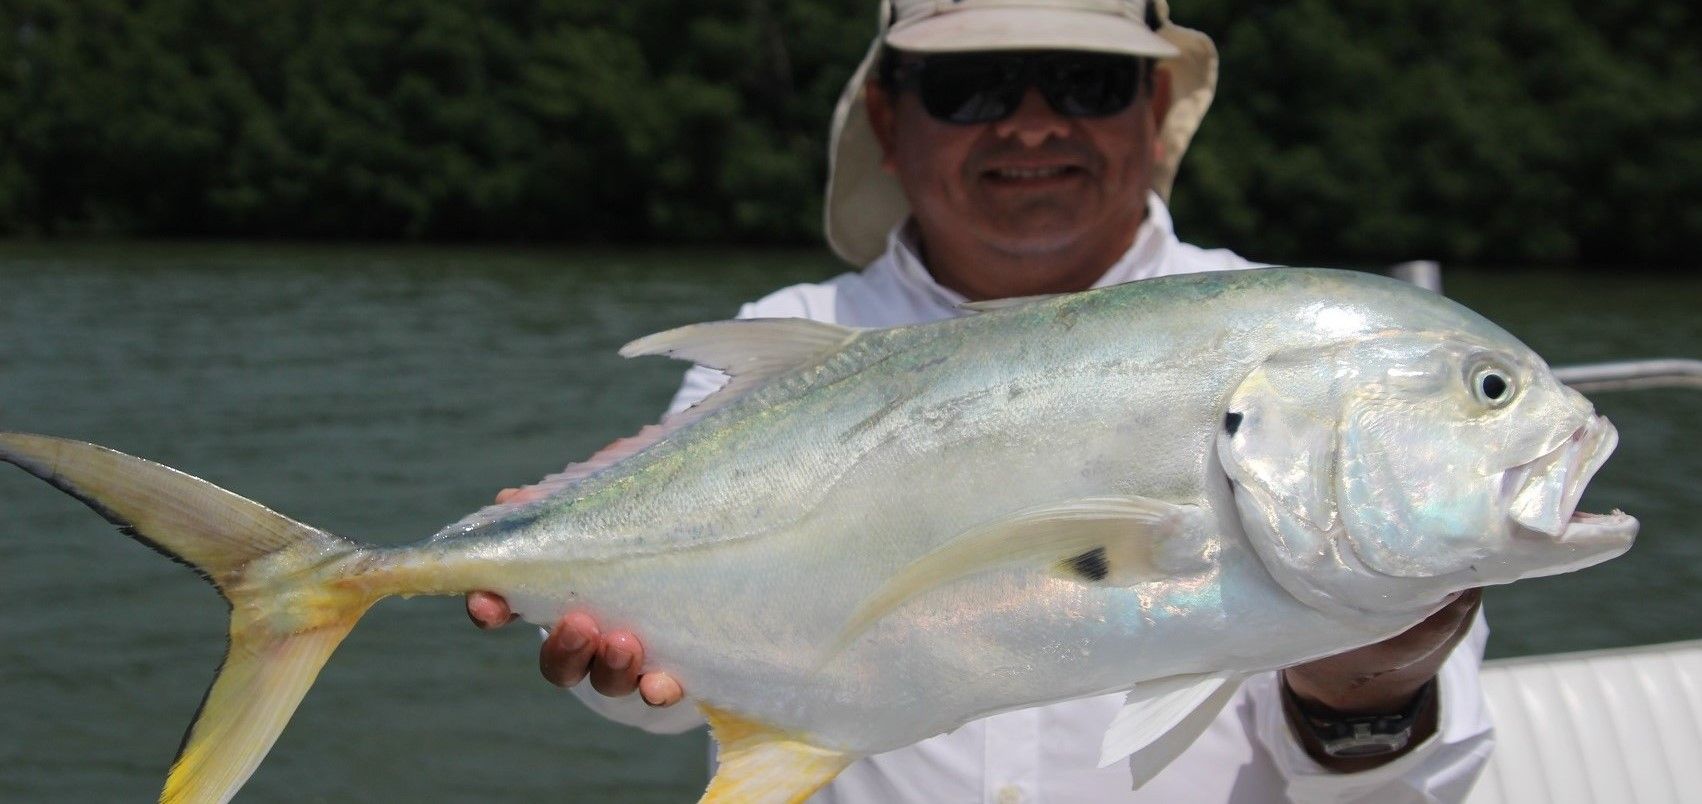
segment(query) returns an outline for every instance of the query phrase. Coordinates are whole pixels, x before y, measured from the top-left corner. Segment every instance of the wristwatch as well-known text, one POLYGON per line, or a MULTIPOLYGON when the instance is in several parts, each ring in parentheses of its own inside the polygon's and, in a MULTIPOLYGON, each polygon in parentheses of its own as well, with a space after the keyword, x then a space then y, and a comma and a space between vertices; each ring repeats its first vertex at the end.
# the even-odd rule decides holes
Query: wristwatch
POLYGON ((1325 715, 1307 711, 1285 681, 1279 681, 1284 699, 1284 707, 1289 713, 1291 722, 1306 730, 1325 755, 1338 758, 1362 758, 1380 756, 1401 751, 1409 744, 1418 720, 1431 705, 1436 695, 1436 681, 1434 677, 1422 687, 1403 711, 1384 715, 1350 716, 1325 715))

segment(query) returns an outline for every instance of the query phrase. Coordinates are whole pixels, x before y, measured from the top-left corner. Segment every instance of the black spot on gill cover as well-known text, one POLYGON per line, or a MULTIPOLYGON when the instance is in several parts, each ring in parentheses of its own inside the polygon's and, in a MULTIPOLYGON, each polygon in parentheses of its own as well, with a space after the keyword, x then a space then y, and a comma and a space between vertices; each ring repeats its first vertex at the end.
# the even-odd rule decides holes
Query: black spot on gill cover
POLYGON ((1109 570, 1108 556, 1104 547, 1096 547, 1090 550, 1068 559, 1065 563, 1070 571, 1084 579, 1092 581, 1100 581, 1107 577, 1109 570))
POLYGON ((1236 434, 1243 420, 1243 413, 1230 411, 1226 413, 1224 423, 1224 428, 1227 434, 1232 436, 1236 434))

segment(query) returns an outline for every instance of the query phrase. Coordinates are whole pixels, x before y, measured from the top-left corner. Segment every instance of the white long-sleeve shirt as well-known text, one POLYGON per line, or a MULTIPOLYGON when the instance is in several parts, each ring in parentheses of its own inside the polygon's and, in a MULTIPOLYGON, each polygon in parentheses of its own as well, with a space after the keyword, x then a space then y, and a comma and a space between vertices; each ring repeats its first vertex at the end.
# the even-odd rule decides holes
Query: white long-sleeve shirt
MULTIPOLYGON (((1305 753, 1288 728, 1274 672, 1250 678, 1199 740, 1139 791, 1132 791, 1128 766, 1096 767, 1101 738, 1125 699, 1119 693, 1009 712, 971 722, 951 732, 854 763, 811 800, 820 804, 929 804, 948 802, 1007 804, 1082 802, 1373 802, 1384 803, 1461 801, 1487 760, 1493 741, 1477 675, 1488 628, 1480 615, 1439 673, 1439 727, 1436 734, 1396 761, 1370 771, 1344 775, 1322 768, 1305 753)), ((739 309, 739 318, 799 317, 859 327, 883 327, 939 320, 962 314, 963 296, 935 282, 899 228, 889 236, 887 252, 866 268, 819 283, 790 286, 739 309)), ((1130 250, 1093 285, 1099 287, 1157 276, 1254 267, 1227 250, 1205 250, 1179 242, 1164 203, 1155 194, 1148 198, 1148 214, 1130 250)), ((580 685, 574 690, 588 705, 611 719, 657 732, 680 732, 703 722, 692 706, 650 709, 635 696, 609 700, 580 685)), ((689 372, 671 408, 681 410, 719 387, 724 376, 699 366, 689 372)))

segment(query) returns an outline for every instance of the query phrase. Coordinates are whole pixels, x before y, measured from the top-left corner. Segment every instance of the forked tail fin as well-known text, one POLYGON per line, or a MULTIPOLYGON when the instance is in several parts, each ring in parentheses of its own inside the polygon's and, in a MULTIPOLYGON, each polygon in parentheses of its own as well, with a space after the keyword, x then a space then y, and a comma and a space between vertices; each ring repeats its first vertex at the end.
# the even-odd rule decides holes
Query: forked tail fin
POLYGON ((250 776, 282 730, 326 660, 368 607, 381 596, 353 582, 353 569, 365 552, 358 544, 296 522, 258 504, 168 467, 87 443, 24 434, 0 433, 0 459, 17 465, 84 502, 138 540, 197 571, 214 585, 232 609, 226 657, 185 737, 160 798, 173 804, 228 801, 250 776))

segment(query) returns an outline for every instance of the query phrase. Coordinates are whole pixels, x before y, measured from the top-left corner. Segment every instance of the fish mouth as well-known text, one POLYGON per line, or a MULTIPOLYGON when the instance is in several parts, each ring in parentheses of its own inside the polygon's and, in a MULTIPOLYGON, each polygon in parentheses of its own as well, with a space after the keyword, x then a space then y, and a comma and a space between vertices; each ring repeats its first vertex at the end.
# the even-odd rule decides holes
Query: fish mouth
POLYGON ((1606 417, 1593 415, 1553 450, 1531 461, 1508 470, 1503 475, 1503 490, 1509 499, 1508 508, 1517 535, 1577 547, 1600 546, 1622 543, 1628 547, 1639 526, 1635 518, 1617 510, 1604 515, 1578 511, 1577 506, 1588 484, 1618 444, 1617 430, 1606 417))

